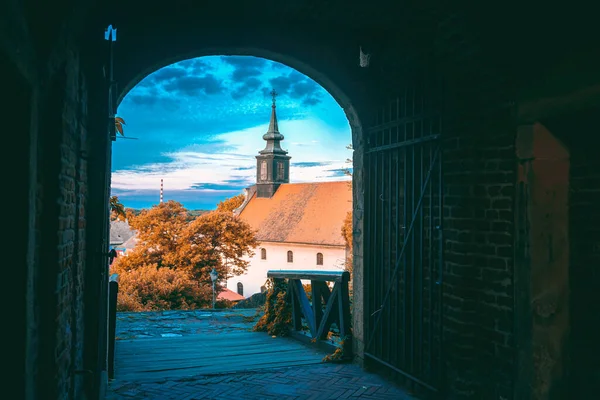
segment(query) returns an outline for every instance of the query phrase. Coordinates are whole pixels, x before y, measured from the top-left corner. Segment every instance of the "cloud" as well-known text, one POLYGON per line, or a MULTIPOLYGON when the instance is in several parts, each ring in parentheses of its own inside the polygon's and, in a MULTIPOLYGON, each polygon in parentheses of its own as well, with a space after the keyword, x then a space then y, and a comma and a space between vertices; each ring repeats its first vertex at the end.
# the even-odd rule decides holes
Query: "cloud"
POLYGON ((248 78, 262 75, 262 71, 256 68, 252 67, 250 68, 236 68, 232 74, 231 77, 234 82, 243 82, 248 78))
POLYGON ((345 169, 341 168, 342 169, 334 169, 326 170, 332 174, 329 175, 336 177, 343 177, 348 176, 347 173, 348 170, 351 174, 352 172, 352 168, 345 169))
POLYGON ((230 184, 208 183, 197 183, 199 184, 192 185, 190 189, 195 190, 197 189, 202 190, 226 191, 239 191, 244 188, 244 184, 230 184))
POLYGON ((192 96, 198 94, 199 92, 203 92, 208 95, 218 94, 222 92, 224 88, 220 80, 216 79, 214 75, 210 74, 206 74, 204 77, 189 76, 185 76, 169 82, 163 87, 167 90, 184 95, 192 96))
POLYGON ((277 70, 286 69, 290 68, 285 65, 281 63, 272 61, 274 62, 271 63, 271 68, 277 70))
MULTIPOLYGON (((296 71, 292 71, 287 74, 278 76, 274 78, 269 79, 270 86, 277 91, 280 96, 285 96, 295 100, 299 100, 303 106, 310 106, 318 104, 322 101, 322 97, 323 89, 315 82, 296 71)), ((270 96, 270 89, 266 88, 262 88, 263 96, 267 97, 270 96)))
POLYGON ((222 62, 228 64, 237 68, 262 68, 266 66, 268 62, 266 59, 250 56, 221 56, 220 58, 222 62))
POLYGON ((244 84, 238 87, 231 92, 231 97, 236 100, 238 100, 247 96, 252 93, 255 93, 262 86, 262 82, 256 78, 248 78, 244 84))
POLYGON ((169 66, 161 69, 157 71, 150 75, 151 81, 157 83, 161 83, 170 81, 174 79, 182 78, 188 76, 188 72, 186 69, 174 66, 169 66))
POLYGON ((184 68, 188 71, 189 74, 198 74, 213 70, 213 68, 210 64, 205 61, 198 59, 188 59, 175 64, 174 65, 184 68))
POLYGON ((271 79, 279 85, 274 87, 281 95, 277 104, 280 128, 290 148, 292 158, 290 177, 292 182, 347 180, 341 171, 346 165, 343 161, 350 156, 345 147, 350 140, 349 126, 346 118, 339 106, 323 89, 310 79, 284 65, 253 57, 208 57, 183 61, 155 72, 160 80, 150 75, 128 93, 117 112, 127 120, 126 135, 140 140, 118 140, 113 147, 112 189, 123 196, 123 204, 129 207, 145 207, 158 203, 160 179, 164 178, 165 199, 177 200, 189 208, 213 209, 217 202, 240 192, 256 181, 256 153, 265 146, 262 137, 269 123, 271 79), (315 103, 318 107, 306 107, 315 103))
POLYGON ((294 168, 295 167, 306 168, 313 167, 317 167, 329 165, 332 163, 330 162, 297 162, 293 163, 294 168))

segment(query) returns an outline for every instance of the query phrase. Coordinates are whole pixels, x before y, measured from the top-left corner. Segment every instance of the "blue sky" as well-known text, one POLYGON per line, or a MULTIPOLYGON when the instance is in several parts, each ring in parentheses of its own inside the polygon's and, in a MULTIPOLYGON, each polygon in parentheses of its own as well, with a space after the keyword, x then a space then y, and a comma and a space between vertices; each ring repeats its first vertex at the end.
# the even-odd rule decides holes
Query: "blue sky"
POLYGON ((148 76, 129 92, 120 105, 117 114, 126 121, 125 135, 138 140, 119 139, 113 143, 112 178, 112 194, 117 195, 126 207, 143 208, 157 204, 159 199, 160 178, 164 179, 164 198, 180 201, 187 209, 214 209, 219 201, 242 192, 244 188, 256 183, 255 157, 265 144, 262 135, 267 131, 271 109, 270 91, 273 87, 279 94, 277 98, 277 112, 280 132, 286 137, 281 146, 288 150, 291 157, 290 182, 330 181, 347 179, 342 170, 352 166, 345 161, 353 155, 346 147, 351 141, 351 133, 348 121, 341 107, 320 85, 297 71, 277 62, 249 56, 212 56, 186 60, 161 69, 148 76))

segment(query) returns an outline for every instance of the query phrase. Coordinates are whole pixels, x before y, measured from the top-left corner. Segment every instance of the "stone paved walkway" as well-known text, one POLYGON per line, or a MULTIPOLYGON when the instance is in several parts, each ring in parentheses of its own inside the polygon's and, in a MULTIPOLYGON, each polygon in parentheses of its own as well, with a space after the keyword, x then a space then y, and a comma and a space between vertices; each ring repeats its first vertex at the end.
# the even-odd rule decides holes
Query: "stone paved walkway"
POLYGON ((123 382, 119 387, 111 386, 111 392, 107 399, 112 400, 141 399, 168 399, 191 400, 195 399, 234 400, 289 399, 307 400, 318 399, 357 399, 405 400, 414 399, 398 388, 376 375, 364 372, 359 366, 352 364, 319 364, 319 365, 266 370, 252 373, 241 373, 212 376, 201 376, 179 380, 171 380, 167 379, 154 382, 123 382))
MULTIPOLYGON (((189 400, 193 399, 236 400, 285 399, 378 399, 401 400, 415 399, 399 388, 377 375, 366 372, 356 365, 350 364, 314 363, 310 365, 265 368, 254 371, 239 371, 231 373, 205 374, 184 377, 180 376, 171 376, 154 378, 143 375, 131 375, 128 379, 118 378, 110 382, 107 400, 153 399, 172 399, 189 400)), ((209 337, 204 335, 231 335, 232 340, 242 331, 249 331, 253 324, 252 318, 255 310, 233 311, 210 313, 206 311, 141 313, 118 313, 117 335, 121 341, 141 340, 146 343, 166 341, 185 340, 180 336, 197 335, 199 340, 209 337)), ((228 359, 223 359, 222 363, 227 363, 228 359)), ((306 351, 315 351, 312 347, 306 351)), ((119 346, 117 341, 117 358, 119 346)))

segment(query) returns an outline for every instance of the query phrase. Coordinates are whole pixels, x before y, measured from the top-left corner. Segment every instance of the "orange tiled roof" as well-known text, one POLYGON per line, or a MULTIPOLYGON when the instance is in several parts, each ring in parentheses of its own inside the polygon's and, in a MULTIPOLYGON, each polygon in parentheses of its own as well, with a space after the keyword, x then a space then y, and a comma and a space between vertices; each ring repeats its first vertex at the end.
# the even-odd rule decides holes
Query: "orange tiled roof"
POLYGON ((239 301, 244 299, 244 296, 241 295, 227 288, 225 288, 218 294, 217 299, 220 300, 239 301))
POLYGON ((240 214, 240 217, 250 224, 257 232, 258 241, 335 245, 341 246, 346 245, 340 231, 346 214, 352 209, 352 195, 350 182, 346 181, 332 182, 282 184, 272 198, 257 198, 255 192, 240 214))

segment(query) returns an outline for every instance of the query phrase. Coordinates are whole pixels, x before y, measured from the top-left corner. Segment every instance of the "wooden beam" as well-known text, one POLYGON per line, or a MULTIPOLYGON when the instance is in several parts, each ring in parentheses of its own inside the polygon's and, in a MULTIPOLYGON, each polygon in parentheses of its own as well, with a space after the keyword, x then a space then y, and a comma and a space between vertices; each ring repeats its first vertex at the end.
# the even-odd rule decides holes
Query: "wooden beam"
POLYGON ((293 287, 299 302, 303 315, 304 315, 312 335, 314 337, 316 333, 316 329, 313 311, 307 297, 301 282, 299 279, 290 279, 289 284, 293 287))
POLYGON ((327 281, 342 282, 342 281, 349 282, 349 273, 346 271, 333 271, 311 270, 269 270, 267 274, 268 278, 286 279, 295 280, 327 281))
POLYGON ((338 298, 337 293, 339 290, 339 285, 340 284, 336 283, 333 290, 331 295, 328 300, 326 304, 326 309, 323 316, 321 324, 319 326, 316 337, 320 340, 325 338, 334 319, 331 313, 338 298))

